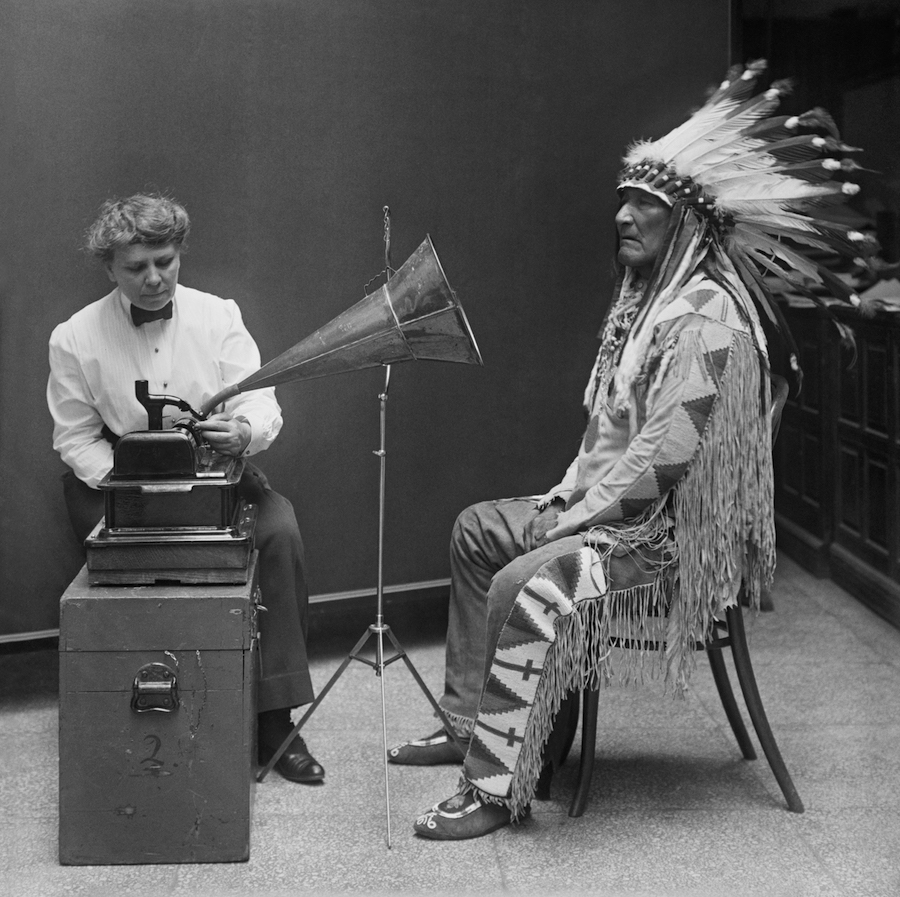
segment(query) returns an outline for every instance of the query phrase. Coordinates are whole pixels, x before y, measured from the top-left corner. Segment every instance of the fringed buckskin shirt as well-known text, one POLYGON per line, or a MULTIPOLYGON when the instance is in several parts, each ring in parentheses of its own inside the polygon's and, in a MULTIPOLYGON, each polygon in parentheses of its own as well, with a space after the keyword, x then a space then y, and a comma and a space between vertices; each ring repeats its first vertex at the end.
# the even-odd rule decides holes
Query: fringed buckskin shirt
MULTIPOLYGON (((702 273, 695 273, 678 296, 658 315, 647 361, 632 388, 628 403, 616 408, 613 397, 614 371, 608 389, 597 388, 593 393, 588 422, 579 451, 562 480, 539 501, 542 505, 559 496, 567 502, 548 538, 555 539, 585 531, 602 524, 615 524, 633 519, 662 498, 683 477, 697 449, 736 353, 757 367, 748 321, 740 315, 732 296, 702 273)), ((740 376, 741 362, 734 362, 735 376, 740 376)))

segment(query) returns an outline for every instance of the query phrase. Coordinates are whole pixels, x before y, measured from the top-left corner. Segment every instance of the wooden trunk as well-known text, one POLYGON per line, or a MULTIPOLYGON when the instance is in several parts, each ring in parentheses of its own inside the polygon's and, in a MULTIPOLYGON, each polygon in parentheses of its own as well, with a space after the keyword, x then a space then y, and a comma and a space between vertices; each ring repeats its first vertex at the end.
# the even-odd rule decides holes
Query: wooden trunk
POLYGON ((61 599, 60 629, 59 854, 62 864, 119 864, 244 861, 249 857, 250 806, 255 766, 255 690, 257 586, 255 551, 247 583, 236 585, 91 586, 84 567, 61 599))

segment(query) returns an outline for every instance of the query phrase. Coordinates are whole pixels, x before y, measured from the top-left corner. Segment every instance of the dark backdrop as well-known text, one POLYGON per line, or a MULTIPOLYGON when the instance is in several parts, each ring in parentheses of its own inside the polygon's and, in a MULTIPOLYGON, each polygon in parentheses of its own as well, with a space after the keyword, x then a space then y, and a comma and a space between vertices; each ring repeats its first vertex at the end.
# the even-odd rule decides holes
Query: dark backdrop
MULTIPOLYGON (((150 188, 168 191, 188 206, 194 225, 181 282, 237 300, 267 361, 361 298, 383 267, 382 206, 393 212, 393 262, 398 266, 429 232, 483 351, 485 368, 426 362, 394 366, 389 406, 385 583, 396 586, 447 577, 447 538, 457 512, 477 499, 543 491, 558 480, 577 447, 582 425, 580 399, 609 292, 615 172, 627 140, 659 135, 680 121, 708 85, 721 79, 728 60, 728 3, 719 0, 327 0, 0 0, 0 81, 2 85, 2 317, 0 563, 0 638, 57 627, 57 599, 80 564, 60 495, 61 462, 51 448, 51 421, 46 408, 47 340, 54 325, 109 290, 109 282, 80 253, 80 238, 104 198, 150 188)), ((295 505, 307 545, 312 591, 320 594, 372 587, 376 576, 378 401, 383 373, 374 369, 278 387, 286 422, 278 442, 258 462, 295 505)))

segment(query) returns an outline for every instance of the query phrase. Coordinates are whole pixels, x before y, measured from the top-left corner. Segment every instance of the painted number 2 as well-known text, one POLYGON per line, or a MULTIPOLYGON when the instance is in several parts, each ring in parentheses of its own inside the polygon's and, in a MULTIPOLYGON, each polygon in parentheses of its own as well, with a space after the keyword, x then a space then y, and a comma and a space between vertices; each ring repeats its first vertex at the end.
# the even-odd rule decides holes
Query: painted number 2
POLYGON ((141 760, 141 765, 143 769, 142 775, 158 776, 163 774, 162 769, 164 765, 163 761, 159 760, 157 756, 162 744, 161 740, 157 735, 149 734, 144 737, 144 742, 149 744, 152 749, 150 754, 141 760))

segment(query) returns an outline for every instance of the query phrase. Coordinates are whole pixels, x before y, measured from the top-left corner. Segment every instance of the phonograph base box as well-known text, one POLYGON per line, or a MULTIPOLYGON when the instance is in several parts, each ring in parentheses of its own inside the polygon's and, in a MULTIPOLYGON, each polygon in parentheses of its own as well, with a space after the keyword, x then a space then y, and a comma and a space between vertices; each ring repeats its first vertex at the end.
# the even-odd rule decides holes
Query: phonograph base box
POLYGON ((61 598, 60 635, 59 792, 59 862, 72 865, 233 862, 249 859, 250 811, 255 768, 255 714, 257 581, 254 551, 247 583, 234 585, 91 586, 84 567, 61 598))
POLYGON ((88 581, 92 584, 152 584, 157 582, 204 583, 247 583, 249 561, 253 543, 258 509, 255 504, 242 504, 237 509, 235 525, 226 527, 196 526, 145 528, 106 528, 105 520, 100 521, 85 541, 88 581))

